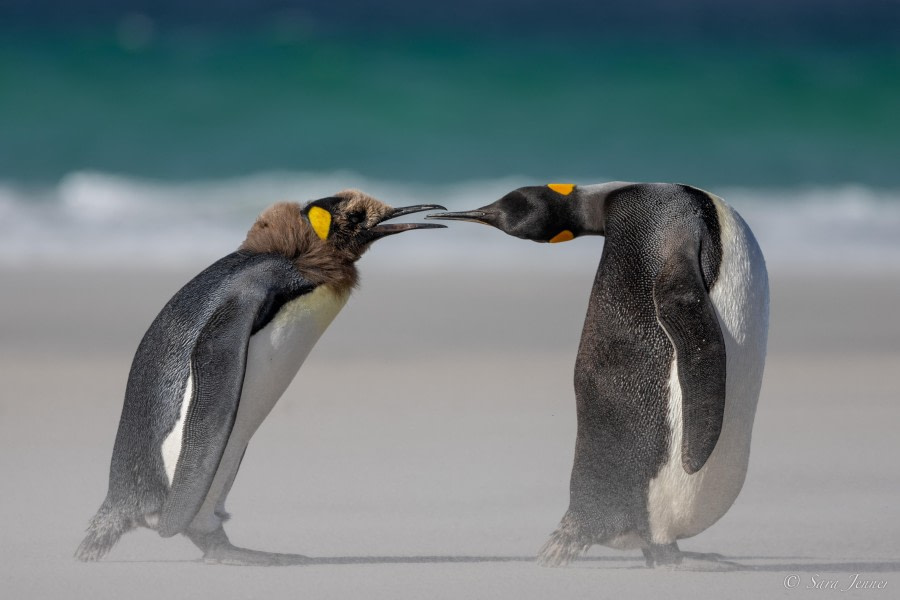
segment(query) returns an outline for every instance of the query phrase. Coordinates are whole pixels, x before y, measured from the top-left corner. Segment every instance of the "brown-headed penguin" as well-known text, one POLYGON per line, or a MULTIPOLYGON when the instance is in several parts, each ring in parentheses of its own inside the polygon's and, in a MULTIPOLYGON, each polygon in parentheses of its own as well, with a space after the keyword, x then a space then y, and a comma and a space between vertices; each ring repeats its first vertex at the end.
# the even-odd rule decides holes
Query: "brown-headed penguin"
POLYGON ((768 327, 768 287, 765 263, 757 242, 742 218, 719 197, 686 185, 614 183, 585 186, 557 184, 521 188, 478 210, 432 215, 428 218, 465 220, 488 224, 521 239, 554 243, 589 235, 604 235, 606 240, 590 298, 575 367, 577 434, 568 512, 539 555, 543 565, 563 565, 596 543, 620 549, 642 548, 648 566, 673 565, 728 568, 726 561, 714 562, 715 556, 680 552, 676 541, 702 532, 726 513, 742 487, 747 469, 752 426, 763 373, 768 327))
POLYGON ((163 537, 184 534, 201 549, 206 562, 259 565, 304 563, 304 556, 263 552, 234 547, 221 526, 227 518, 224 505, 250 439, 285 390, 318 339, 344 305, 357 281, 356 261, 375 240, 404 231, 433 227, 429 224, 384 224, 389 219, 441 206, 427 205, 393 208, 353 189, 305 204, 281 203, 269 207, 257 219, 240 248, 211 265, 177 292, 152 323, 138 347, 130 371, 119 428, 113 450, 107 496, 88 526, 88 533, 75 554, 80 560, 96 560, 106 554, 123 534, 138 526, 154 529, 163 537))

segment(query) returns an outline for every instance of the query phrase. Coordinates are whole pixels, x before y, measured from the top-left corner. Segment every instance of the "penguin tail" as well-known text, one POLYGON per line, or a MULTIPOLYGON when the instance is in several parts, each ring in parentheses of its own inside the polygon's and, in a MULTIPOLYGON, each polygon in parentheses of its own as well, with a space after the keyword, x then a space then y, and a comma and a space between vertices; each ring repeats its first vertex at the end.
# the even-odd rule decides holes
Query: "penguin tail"
POLYGON ((577 519, 571 512, 567 512, 556 529, 541 549, 537 560, 540 565, 546 567, 555 567, 564 566, 588 550, 593 543, 591 536, 586 535, 577 519))
POLYGON ((111 548, 115 545, 122 535, 134 527, 133 520, 127 517, 107 498, 89 523, 86 536, 79 546, 75 553, 75 559, 86 562, 97 561, 109 552, 111 548))

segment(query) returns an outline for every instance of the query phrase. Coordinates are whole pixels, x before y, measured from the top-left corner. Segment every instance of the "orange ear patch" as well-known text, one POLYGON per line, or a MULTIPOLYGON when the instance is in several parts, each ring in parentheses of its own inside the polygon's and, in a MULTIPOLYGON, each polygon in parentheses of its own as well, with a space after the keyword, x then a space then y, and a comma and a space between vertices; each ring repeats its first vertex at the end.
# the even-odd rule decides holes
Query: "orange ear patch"
POLYGON ((547 185, 547 187, 562 195, 569 195, 573 190, 575 186, 574 184, 552 183, 547 185))
POLYGON ((564 230, 549 240, 549 243, 558 243, 572 240, 575 237, 571 231, 567 230, 564 230))
POLYGON ((326 210, 318 206, 314 206, 308 211, 307 216, 314 230, 320 239, 325 240, 327 239, 330 233, 332 218, 330 213, 326 210))

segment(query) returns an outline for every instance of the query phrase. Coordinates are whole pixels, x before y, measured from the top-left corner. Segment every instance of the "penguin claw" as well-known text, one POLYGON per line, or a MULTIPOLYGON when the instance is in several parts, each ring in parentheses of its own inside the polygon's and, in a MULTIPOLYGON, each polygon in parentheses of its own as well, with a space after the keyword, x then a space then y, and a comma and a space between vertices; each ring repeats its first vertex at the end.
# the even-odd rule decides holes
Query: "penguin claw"
POLYGON ((252 550, 229 545, 214 548, 207 552, 202 559, 205 564, 215 564, 241 566, 288 566, 308 564, 312 562, 311 558, 303 555, 283 553, 274 553, 252 550))
POLYGON ((656 567, 668 570, 707 572, 724 572, 742 570, 746 569, 745 565, 725 560, 701 558, 694 558, 686 555, 678 564, 659 565, 656 567))
POLYGON ((732 571, 746 569, 741 564, 726 560, 723 555, 715 553, 705 553, 682 551, 677 548, 677 544, 665 545, 660 545, 644 551, 648 568, 655 568, 667 570, 698 571, 716 572, 721 571, 732 571))
POLYGON ((721 554, 717 553, 703 553, 687 551, 681 551, 681 555, 686 558, 701 560, 712 561, 725 561, 725 556, 721 554))

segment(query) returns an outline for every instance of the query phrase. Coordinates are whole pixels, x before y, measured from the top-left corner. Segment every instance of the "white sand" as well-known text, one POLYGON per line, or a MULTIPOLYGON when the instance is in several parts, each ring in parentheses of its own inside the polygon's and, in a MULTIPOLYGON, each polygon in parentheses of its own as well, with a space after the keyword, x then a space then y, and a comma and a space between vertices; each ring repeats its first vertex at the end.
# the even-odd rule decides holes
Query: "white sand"
POLYGON ((853 576, 887 582, 886 589, 850 592, 878 599, 900 595, 900 418, 900 288, 895 281, 799 279, 775 273, 769 360, 755 428, 749 475, 741 495, 726 517, 701 535, 681 543, 682 549, 720 552, 748 568, 731 574, 645 570, 639 553, 596 548, 569 569, 541 569, 531 559, 566 509, 575 426, 572 368, 592 272, 478 273, 392 269, 374 257, 363 260, 364 285, 326 334, 251 445, 228 503, 234 517, 226 528, 235 544, 273 551, 296 552, 328 560, 313 566, 269 568, 207 566, 195 561, 200 553, 184 538, 163 539, 146 529, 128 534, 102 563, 81 565, 72 558, 87 521, 104 497, 108 465, 131 355, 148 322, 191 273, 15 271, 2 272, 0 324, 0 471, 3 475, 0 595, 4 598, 601 598, 610 597, 749 598, 796 597, 804 592, 784 589, 785 577, 797 573, 801 589, 829 579, 846 588, 853 576))

